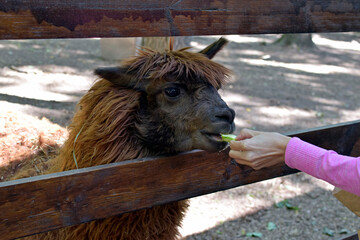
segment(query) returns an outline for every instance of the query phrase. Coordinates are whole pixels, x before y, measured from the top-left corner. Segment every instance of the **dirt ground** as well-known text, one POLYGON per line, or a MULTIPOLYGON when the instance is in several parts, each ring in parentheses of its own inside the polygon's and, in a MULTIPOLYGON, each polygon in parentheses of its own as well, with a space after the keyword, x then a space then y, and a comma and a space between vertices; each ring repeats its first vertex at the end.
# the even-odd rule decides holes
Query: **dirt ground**
MULTIPOLYGON (((313 40, 318 48, 312 49, 285 48, 271 44, 279 35, 226 36, 231 41, 214 60, 230 68, 234 73, 229 83, 221 93, 226 102, 236 111, 237 134, 244 127, 260 130, 287 132, 330 124, 360 119, 360 33, 335 33, 333 34, 313 34, 313 40)), ((92 72, 96 67, 115 65, 114 61, 102 59, 101 55, 99 39, 39 40, 0 41, 0 164, 5 165, 4 158, 9 158, 11 146, 21 145, 26 147, 29 141, 37 146, 35 150, 42 149, 44 138, 53 140, 49 145, 61 145, 77 102, 95 80, 92 72), (26 131, 31 133, 33 137, 24 136, 19 139, 15 137, 26 131), (11 127, 13 136, 9 139, 10 134, 1 134, 11 127)), ((339 203, 331 194, 333 186, 304 174, 301 173, 244 186, 191 199, 191 206, 185 218, 181 232, 184 239, 250 239, 254 238, 269 239, 335 239, 360 229, 360 219, 339 203), (281 207, 285 199, 287 207, 281 207)), ((198 50, 219 36, 203 37, 192 37, 191 43, 194 50, 198 50)), ((28 156, 19 154, 23 159, 28 156)))

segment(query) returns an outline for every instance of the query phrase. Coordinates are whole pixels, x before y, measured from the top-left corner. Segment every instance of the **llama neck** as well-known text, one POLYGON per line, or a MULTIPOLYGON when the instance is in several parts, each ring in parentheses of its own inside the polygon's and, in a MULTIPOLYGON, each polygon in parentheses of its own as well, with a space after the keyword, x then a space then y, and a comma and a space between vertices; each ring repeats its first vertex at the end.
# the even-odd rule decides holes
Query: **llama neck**
POLYGON ((79 168, 81 168, 144 157, 148 155, 149 151, 143 148, 140 141, 136 136, 136 130, 135 125, 136 119, 136 115, 139 105, 140 93, 127 89, 118 89, 103 79, 94 85, 84 97, 80 100, 79 104, 80 110, 77 111, 70 126, 70 134, 62 149, 59 157, 61 161, 60 171, 76 169, 74 154, 79 168))

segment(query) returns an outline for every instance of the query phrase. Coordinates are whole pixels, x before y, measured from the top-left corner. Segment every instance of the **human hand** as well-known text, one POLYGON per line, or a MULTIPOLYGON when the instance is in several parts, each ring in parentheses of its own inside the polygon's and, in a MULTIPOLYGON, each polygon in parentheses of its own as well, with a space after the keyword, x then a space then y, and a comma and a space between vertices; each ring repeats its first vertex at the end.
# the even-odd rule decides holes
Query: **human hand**
POLYGON ((230 141, 230 149, 229 156, 234 158, 237 163, 249 166, 256 170, 258 170, 265 167, 269 167, 285 161, 285 153, 286 147, 291 138, 278 133, 272 132, 263 132, 255 131, 247 129, 243 129, 240 133, 236 138, 236 141, 230 141))

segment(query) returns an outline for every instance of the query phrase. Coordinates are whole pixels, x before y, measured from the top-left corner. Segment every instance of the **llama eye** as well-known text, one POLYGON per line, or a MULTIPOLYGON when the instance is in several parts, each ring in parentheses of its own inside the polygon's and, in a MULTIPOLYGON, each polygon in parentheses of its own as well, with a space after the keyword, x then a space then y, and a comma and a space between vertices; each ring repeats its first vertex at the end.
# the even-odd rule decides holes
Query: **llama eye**
POLYGON ((180 89, 178 88, 172 87, 168 87, 170 88, 167 88, 164 90, 166 95, 169 97, 174 98, 180 95, 180 89))

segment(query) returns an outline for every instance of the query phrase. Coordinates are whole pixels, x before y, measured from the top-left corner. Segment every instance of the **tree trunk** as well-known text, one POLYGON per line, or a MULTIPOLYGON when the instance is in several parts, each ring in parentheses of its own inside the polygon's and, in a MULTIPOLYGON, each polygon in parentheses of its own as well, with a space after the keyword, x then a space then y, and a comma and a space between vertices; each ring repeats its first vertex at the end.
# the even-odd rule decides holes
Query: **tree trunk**
MULTIPOLYGON (((169 41, 170 37, 143 37, 142 40, 141 45, 160 52, 164 51, 165 49, 169 49, 169 41)), ((177 50, 186 47, 190 47, 191 37, 174 37, 174 43, 173 50, 177 50)))
POLYGON ((142 40, 141 45, 145 47, 149 48, 153 50, 161 52, 165 50, 163 49, 168 49, 169 47, 169 37, 143 37, 142 40))
POLYGON ((316 48, 316 46, 314 42, 312 40, 312 34, 308 33, 310 34, 283 34, 279 39, 274 42, 274 44, 286 47, 291 47, 304 48, 316 48))

